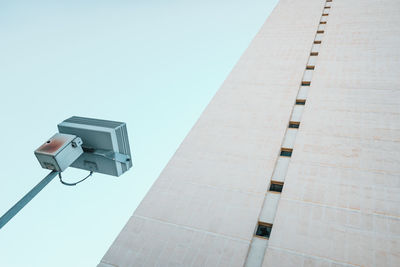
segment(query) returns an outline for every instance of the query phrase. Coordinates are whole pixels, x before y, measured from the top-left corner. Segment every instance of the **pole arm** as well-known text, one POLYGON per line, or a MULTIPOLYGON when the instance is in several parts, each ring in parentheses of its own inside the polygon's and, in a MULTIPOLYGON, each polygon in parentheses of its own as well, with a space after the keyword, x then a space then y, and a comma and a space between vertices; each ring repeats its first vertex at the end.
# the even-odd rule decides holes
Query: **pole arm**
POLYGON ((0 218, 0 229, 10 221, 18 212, 36 196, 43 188, 57 176, 58 172, 56 171, 52 171, 40 182, 32 189, 22 198, 12 207, 2 216, 0 218))

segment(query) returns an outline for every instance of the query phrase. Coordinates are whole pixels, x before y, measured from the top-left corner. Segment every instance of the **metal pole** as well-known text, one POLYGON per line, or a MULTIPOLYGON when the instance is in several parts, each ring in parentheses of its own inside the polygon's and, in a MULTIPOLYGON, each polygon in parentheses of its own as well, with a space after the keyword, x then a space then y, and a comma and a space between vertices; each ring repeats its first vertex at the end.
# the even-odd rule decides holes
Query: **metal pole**
POLYGON ((40 182, 32 189, 20 200, 12 207, 2 216, 0 218, 0 229, 6 224, 27 204, 46 186, 49 182, 53 180, 53 178, 57 176, 58 172, 56 171, 52 171, 40 182))

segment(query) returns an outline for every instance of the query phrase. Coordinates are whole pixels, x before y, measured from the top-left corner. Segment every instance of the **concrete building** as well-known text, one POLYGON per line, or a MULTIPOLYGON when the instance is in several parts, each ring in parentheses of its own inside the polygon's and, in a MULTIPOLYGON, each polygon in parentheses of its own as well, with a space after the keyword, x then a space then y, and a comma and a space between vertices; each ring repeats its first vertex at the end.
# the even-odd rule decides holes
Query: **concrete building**
POLYGON ((400 26, 400 0, 281 0, 155 183, 99 264, 100 267, 120 266, 389 266, 400 266, 400 26))

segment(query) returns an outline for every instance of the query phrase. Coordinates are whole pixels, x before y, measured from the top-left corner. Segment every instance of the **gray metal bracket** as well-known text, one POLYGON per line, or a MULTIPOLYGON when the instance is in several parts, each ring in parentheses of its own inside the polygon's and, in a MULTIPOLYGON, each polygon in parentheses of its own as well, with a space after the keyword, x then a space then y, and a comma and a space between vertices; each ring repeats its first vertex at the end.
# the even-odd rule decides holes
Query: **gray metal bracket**
POLYGON ((84 152, 93 154, 101 156, 121 163, 125 163, 130 161, 130 156, 128 155, 122 154, 117 152, 99 149, 90 149, 84 148, 84 152))

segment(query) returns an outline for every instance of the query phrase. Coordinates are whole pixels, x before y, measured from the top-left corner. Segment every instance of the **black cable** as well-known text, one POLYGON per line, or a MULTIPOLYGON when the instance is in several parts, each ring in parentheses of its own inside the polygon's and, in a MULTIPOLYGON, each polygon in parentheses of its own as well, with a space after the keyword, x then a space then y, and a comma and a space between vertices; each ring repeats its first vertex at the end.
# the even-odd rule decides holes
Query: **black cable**
POLYGON ((88 175, 84 178, 79 181, 78 181, 74 183, 68 183, 63 181, 62 178, 61 173, 61 171, 58 175, 61 183, 68 186, 73 186, 77 185, 77 184, 82 182, 91 176, 92 176, 93 172, 94 171, 90 171, 89 175, 88 175))

